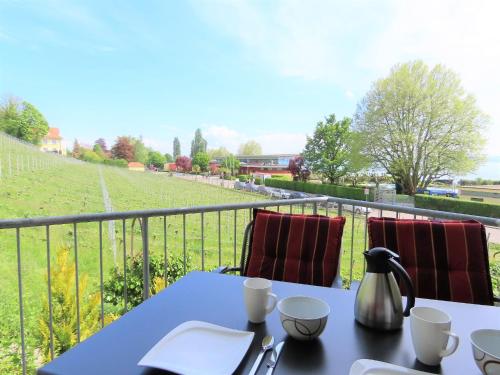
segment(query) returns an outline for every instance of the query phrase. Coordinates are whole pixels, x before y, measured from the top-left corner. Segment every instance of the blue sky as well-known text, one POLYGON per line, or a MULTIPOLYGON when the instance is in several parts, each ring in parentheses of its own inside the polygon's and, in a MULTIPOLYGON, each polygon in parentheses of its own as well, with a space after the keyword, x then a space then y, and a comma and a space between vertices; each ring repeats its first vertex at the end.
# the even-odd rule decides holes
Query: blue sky
POLYGON ((384 76, 395 63, 420 58, 430 64, 443 63, 459 73, 466 89, 477 96, 479 105, 492 119, 487 135, 489 142, 486 149, 491 161, 481 175, 500 178, 499 107, 500 28, 495 16, 500 10, 494 1, 475 2, 387 1, 374 2, 316 1, 129 1, 0 1, 0 93, 18 96, 35 104, 71 143, 74 138, 89 143, 102 136, 110 143, 119 135, 142 135, 146 143, 165 152, 171 152, 173 136, 181 138, 182 152, 187 153, 195 128, 201 128, 211 147, 225 146, 234 152, 243 141, 254 139, 261 143, 265 152, 299 152, 317 122, 331 112, 340 117, 353 115, 358 102, 376 79, 384 76))

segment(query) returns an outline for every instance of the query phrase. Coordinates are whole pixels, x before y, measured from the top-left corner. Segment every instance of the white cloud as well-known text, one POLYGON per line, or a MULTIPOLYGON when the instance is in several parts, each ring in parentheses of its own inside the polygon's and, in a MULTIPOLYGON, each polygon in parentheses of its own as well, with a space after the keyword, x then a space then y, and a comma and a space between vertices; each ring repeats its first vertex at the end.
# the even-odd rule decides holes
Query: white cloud
POLYGON ((305 145, 306 135, 301 133, 281 132, 263 132, 244 134, 226 126, 216 125, 204 125, 202 128, 203 135, 208 141, 209 148, 225 147, 231 152, 236 153, 240 144, 252 139, 258 142, 262 147, 264 153, 299 153, 305 145))
POLYGON ((207 22, 241 44, 248 59, 266 65, 281 75, 326 82, 339 86, 350 99, 353 92, 366 92, 372 81, 387 74, 395 63, 421 58, 429 64, 441 63, 453 69, 461 76, 464 87, 477 97, 479 106, 493 119, 487 135, 488 139, 487 154, 500 156, 500 149, 497 145, 500 135, 500 108, 498 104, 500 81, 500 23, 497 18, 500 13, 500 2, 495 0, 461 1, 447 0, 437 1, 431 0, 411 1, 389 0, 381 2, 312 1, 284 0, 272 2, 228 1, 194 3, 194 7, 207 22))

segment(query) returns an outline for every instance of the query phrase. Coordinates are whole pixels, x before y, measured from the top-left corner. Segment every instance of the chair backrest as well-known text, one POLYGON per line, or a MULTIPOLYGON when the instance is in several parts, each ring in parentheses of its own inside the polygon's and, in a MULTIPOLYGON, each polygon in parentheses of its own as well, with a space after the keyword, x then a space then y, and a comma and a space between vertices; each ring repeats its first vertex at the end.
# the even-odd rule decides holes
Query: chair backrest
POLYGON ((493 305, 493 295, 489 267, 487 243, 484 225, 476 221, 413 220, 388 218, 369 218, 368 224, 370 247, 385 247, 399 254, 401 263, 410 276, 414 285, 416 297, 489 305, 493 305))
POLYGON ((248 261, 244 264, 243 275, 251 277, 263 277, 268 279, 331 287, 338 272, 341 242, 345 221, 344 217, 332 217, 317 215, 302 215, 281 213, 259 209, 255 209, 253 227, 250 235, 248 261))

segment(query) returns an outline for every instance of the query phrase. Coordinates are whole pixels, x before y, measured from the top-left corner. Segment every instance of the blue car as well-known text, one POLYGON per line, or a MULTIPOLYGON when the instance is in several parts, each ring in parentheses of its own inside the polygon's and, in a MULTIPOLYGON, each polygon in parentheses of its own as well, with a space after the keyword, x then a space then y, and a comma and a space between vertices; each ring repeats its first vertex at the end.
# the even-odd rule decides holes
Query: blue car
POLYGON ((417 193, 420 194, 424 194, 434 196, 443 196, 447 197, 458 198, 458 194, 455 190, 442 188, 429 187, 424 189, 421 188, 417 189, 417 193))

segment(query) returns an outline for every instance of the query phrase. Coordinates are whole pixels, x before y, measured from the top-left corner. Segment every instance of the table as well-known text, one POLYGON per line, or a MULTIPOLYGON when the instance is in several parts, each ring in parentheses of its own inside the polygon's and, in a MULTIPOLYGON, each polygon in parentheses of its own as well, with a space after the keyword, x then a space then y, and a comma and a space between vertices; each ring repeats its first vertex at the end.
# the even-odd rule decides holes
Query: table
MULTIPOLYGON (((416 306, 432 306, 446 311, 452 318, 452 330, 459 335, 461 342, 456 353, 442 361, 441 367, 428 367, 416 361, 410 338, 409 318, 405 319, 403 329, 391 332, 381 332, 366 328, 355 322, 353 312, 355 292, 345 290, 273 281, 273 291, 281 298, 294 295, 306 295, 320 298, 328 302, 331 308, 331 313, 325 330, 320 338, 311 342, 301 342, 288 338, 281 326, 278 311, 274 310, 267 318, 265 323, 256 325, 248 322, 243 301, 243 277, 194 271, 140 305, 38 371, 39 375, 60 374, 86 375, 109 374, 167 374, 163 371, 140 367, 136 364, 150 348, 171 330, 184 321, 199 320, 235 329, 255 331, 254 340, 236 373, 241 374, 248 373, 260 349, 260 343, 265 335, 272 334, 276 342, 287 340, 274 374, 336 374, 347 375, 354 360, 364 358, 375 359, 430 372, 446 374, 480 374, 472 358, 469 336, 471 331, 481 328, 500 328, 500 308, 493 307, 422 299, 416 299, 416 306)), ((193 348, 194 355, 204 348, 193 348)), ((258 374, 265 373, 264 363, 258 374)))

